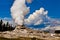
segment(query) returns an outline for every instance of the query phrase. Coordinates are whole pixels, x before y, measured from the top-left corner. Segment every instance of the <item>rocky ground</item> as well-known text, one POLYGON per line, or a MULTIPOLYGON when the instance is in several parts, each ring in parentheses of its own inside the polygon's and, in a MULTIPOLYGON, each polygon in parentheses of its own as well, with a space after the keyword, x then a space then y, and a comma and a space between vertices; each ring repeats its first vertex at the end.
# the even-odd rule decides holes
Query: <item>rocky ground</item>
POLYGON ((25 26, 21 27, 22 26, 18 26, 14 29, 16 30, 10 31, 0 32, 0 40, 60 40, 60 34, 54 34, 53 37, 51 33, 46 33, 42 31, 38 30, 34 30, 26 27, 25 26))

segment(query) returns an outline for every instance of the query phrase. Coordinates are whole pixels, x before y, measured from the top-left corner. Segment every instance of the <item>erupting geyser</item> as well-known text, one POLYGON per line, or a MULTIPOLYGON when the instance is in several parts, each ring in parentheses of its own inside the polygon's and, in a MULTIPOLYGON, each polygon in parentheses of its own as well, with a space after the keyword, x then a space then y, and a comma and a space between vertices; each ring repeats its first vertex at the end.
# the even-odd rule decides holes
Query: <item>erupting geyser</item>
POLYGON ((31 4, 31 0, 19 0, 15 0, 11 8, 11 13, 13 20, 14 18, 15 23, 17 23, 19 25, 23 25, 24 20, 23 22, 24 19, 24 17, 29 11, 29 7, 26 6, 25 2, 27 1, 29 3, 30 2, 31 4))
POLYGON ((31 3, 33 1, 31 0, 15 0, 11 8, 11 13, 12 17, 16 24, 17 23, 19 25, 24 25, 22 24, 30 25, 32 25, 30 24, 36 25, 40 24, 43 20, 43 16, 45 16, 46 18, 48 11, 45 11, 44 8, 40 8, 40 9, 35 11, 35 12, 32 13, 34 14, 30 14, 30 16, 26 19, 24 19, 24 17, 28 12, 29 14, 29 9, 30 11, 29 7, 26 6, 25 2, 31 3))

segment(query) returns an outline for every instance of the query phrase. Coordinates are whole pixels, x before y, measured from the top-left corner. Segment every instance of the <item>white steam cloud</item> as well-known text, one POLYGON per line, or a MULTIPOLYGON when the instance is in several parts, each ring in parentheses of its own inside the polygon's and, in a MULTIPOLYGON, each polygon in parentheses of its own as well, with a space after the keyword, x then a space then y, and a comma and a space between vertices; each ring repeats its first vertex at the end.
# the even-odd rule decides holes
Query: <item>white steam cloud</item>
POLYGON ((32 12, 34 13, 32 14, 26 19, 24 19, 24 17, 29 11, 29 7, 26 6, 25 2, 28 1, 26 2, 31 3, 33 1, 31 0, 15 0, 11 8, 11 13, 13 20, 14 18, 15 23, 17 23, 19 25, 23 25, 23 23, 27 25, 32 25, 30 24, 37 25, 41 23, 42 23, 43 19, 43 16, 46 16, 48 12, 49 11, 45 11, 44 8, 39 8, 41 9, 34 11, 36 12, 32 12))
MULTIPOLYGON (((23 24, 24 20, 23 22, 24 17, 29 11, 29 6, 28 8, 25 4, 26 0, 15 0, 11 8, 11 13, 13 20, 14 18, 15 23, 17 23, 19 25, 23 25, 23 24)), ((26 2, 32 2, 30 0, 26 2)))
POLYGON ((32 25, 37 25, 41 23, 43 20, 43 16, 47 16, 48 11, 44 11, 44 8, 39 8, 41 9, 37 10, 32 14, 27 18, 29 19, 25 19, 25 24, 29 25, 34 24, 32 25))
MULTIPOLYGON (((45 24, 51 23, 50 24, 52 24, 52 22, 55 22, 50 20, 53 20, 51 18, 47 16, 48 11, 43 8, 41 8, 38 10, 37 10, 31 14, 30 15, 27 19, 23 18, 25 17, 25 14, 26 16, 28 12, 29 14, 29 9, 30 11, 29 7, 26 6, 25 2, 31 3, 33 1, 31 0, 15 0, 11 8, 11 13, 12 17, 16 24, 17 23, 19 25, 24 25, 22 24, 29 25, 38 25, 42 23, 43 21, 45 24), (50 21, 48 22, 44 22, 46 20, 50 21)), ((60 24, 60 23, 59 22, 59 24, 60 24)))

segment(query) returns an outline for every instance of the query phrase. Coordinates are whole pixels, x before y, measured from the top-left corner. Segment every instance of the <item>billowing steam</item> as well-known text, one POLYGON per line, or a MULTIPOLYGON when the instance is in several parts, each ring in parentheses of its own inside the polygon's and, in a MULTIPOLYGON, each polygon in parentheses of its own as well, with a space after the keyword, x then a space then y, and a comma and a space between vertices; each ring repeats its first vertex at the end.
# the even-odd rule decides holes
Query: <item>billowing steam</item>
MULTIPOLYGON (((25 3, 26 0, 15 0, 11 8, 11 13, 13 20, 14 18, 15 23, 17 23, 19 25, 23 25, 23 24, 24 20, 23 22, 24 17, 29 11, 29 7, 26 6, 25 3)), ((30 0, 26 2, 32 2, 30 0)))
POLYGON ((44 11, 44 8, 40 8, 40 10, 37 10, 32 14, 27 18, 29 19, 25 19, 25 24, 27 24, 32 25, 30 24, 36 25, 40 24, 43 20, 43 16, 47 16, 48 11, 44 11))
MULTIPOLYGON (((25 2, 31 3, 32 0, 15 0, 11 8, 11 13, 12 17, 16 24, 17 23, 19 25, 24 25, 22 24, 30 25, 34 24, 32 25, 38 25, 42 23, 43 22, 45 22, 45 24, 49 24, 47 23, 51 24, 53 24, 51 23, 55 21, 51 21, 50 17, 47 16, 48 11, 44 11, 46 10, 44 8, 40 8, 40 9, 35 11, 35 12, 32 13, 34 14, 30 14, 30 16, 26 19, 24 18, 27 13, 29 13, 29 9, 30 11, 29 7, 26 6, 25 2), (46 20, 50 21, 46 23, 45 20, 46 20)), ((58 24, 60 24, 59 22, 58 24)), ((55 24, 56 24, 56 23, 55 22, 55 24)))
POLYGON ((44 11, 44 8, 39 8, 41 9, 34 11, 36 12, 32 12, 34 13, 32 14, 26 19, 24 19, 24 17, 29 11, 29 7, 26 6, 25 2, 28 1, 26 2, 31 3, 32 0, 15 0, 11 8, 11 13, 13 20, 14 18, 15 23, 17 23, 19 25, 23 25, 23 23, 27 25, 32 25, 30 24, 36 25, 40 24, 43 20, 43 16, 46 16, 48 12, 49 11, 44 11))

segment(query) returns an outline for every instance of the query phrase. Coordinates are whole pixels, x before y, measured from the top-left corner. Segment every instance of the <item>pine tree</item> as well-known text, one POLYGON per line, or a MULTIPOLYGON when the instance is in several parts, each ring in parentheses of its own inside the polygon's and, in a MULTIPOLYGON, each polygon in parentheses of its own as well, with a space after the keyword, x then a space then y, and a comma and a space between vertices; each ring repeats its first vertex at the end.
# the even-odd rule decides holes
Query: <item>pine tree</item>
POLYGON ((0 21, 0 25, 2 25, 3 21, 1 19, 0 21))
POLYGON ((0 21, 0 28, 1 26, 1 19, 0 21))
POLYGON ((0 21, 0 32, 1 30, 1 19, 0 21))
POLYGON ((3 31, 6 31, 5 22, 3 25, 3 31))
POLYGON ((9 26, 9 22, 7 22, 6 25, 7 28, 9 26))
POLYGON ((0 32, 2 29, 2 25, 3 21, 1 19, 0 21, 0 32))
POLYGON ((12 27, 12 25, 10 25, 8 21, 6 24, 2 22, 4 21, 2 20, 0 20, 0 31, 3 31, 1 32, 6 31, 11 31, 15 29, 12 27))

